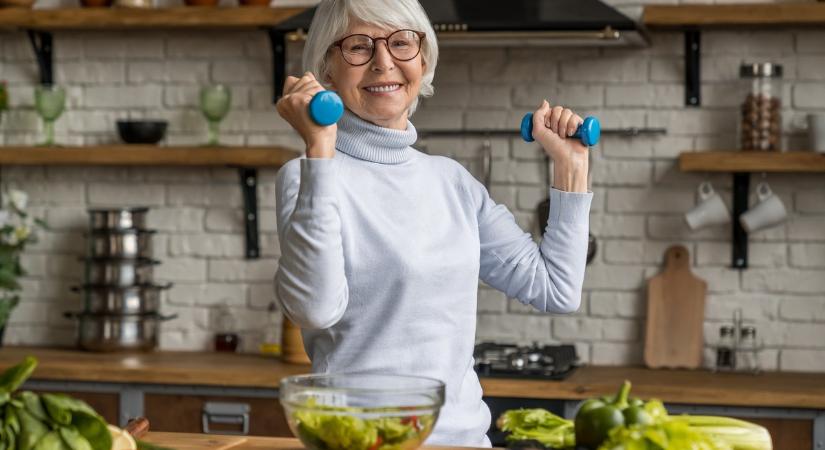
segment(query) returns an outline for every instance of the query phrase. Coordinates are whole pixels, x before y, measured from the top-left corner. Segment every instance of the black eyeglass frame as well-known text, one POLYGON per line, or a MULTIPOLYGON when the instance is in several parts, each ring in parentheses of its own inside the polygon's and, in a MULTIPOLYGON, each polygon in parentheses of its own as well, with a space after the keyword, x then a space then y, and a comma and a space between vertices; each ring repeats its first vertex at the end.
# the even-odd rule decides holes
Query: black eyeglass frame
POLYGON ((377 42, 383 40, 391 56, 395 59, 403 62, 412 60, 420 54, 426 34, 424 32, 408 29, 403 29, 394 31, 385 37, 374 38, 368 35, 362 34, 354 34, 346 36, 332 43, 332 46, 339 48, 342 58, 349 64, 356 67, 366 65, 374 58, 377 46, 377 42), (398 32, 411 32, 416 34, 419 38, 419 43, 418 50, 415 55, 406 59, 397 58, 393 53, 389 46, 389 39, 398 32), (372 44, 370 57, 363 63, 359 64, 354 64, 349 61, 345 55, 342 45, 343 41, 354 36, 363 36, 370 40, 372 44))

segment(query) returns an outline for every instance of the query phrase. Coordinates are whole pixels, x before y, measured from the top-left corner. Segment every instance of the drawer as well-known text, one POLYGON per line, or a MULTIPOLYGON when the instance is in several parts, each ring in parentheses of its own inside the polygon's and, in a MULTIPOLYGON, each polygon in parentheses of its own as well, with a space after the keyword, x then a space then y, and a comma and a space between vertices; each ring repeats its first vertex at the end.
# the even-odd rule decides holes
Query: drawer
POLYGON ((144 397, 144 415, 150 421, 150 431, 198 433, 210 432, 223 434, 232 433, 242 434, 245 428, 249 435, 283 437, 292 437, 280 402, 273 398, 267 398, 162 394, 146 393, 144 397), (204 415, 210 407, 213 413, 211 417, 204 415))
POLYGON ((120 402, 120 395, 117 393, 105 393, 93 392, 71 391, 45 390, 36 389, 31 390, 39 394, 48 393, 62 393, 81 400, 85 401, 109 423, 118 424, 119 420, 118 421, 120 402))

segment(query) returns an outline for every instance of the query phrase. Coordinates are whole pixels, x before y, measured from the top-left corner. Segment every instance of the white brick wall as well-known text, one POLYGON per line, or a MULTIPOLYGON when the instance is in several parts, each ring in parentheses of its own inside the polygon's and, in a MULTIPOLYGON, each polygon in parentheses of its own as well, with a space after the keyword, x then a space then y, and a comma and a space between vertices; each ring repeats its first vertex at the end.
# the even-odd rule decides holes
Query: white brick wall
MULTIPOLYGON (((690 248, 694 272, 709 282, 705 329, 709 345, 717 338, 719 328, 739 308, 767 346, 760 359, 765 369, 825 371, 825 192, 820 174, 768 175, 768 180, 785 203, 790 215, 783 225, 751 235, 748 271, 730 270, 730 231, 727 226, 690 231, 681 214, 696 203, 696 184, 708 178, 730 205, 730 176, 680 173, 676 159, 681 151, 733 145, 740 95, 737 69, 742 58, 780 62, 785 65, 785 128, 790 145, 804 146, 804 134, 792 124, 807 112, 825 110, 825 31, 803 29, 778 31, 715 31, 703 33, 703 108, 683 107, 683 41, 680 33, 654 33, 652 47, 641 49, 551 48, 511 49, 443 49, 435 80, 437 96, 423 101, 413 120, 419 129, 514 128, 521 116, 545 98, 600 117, 605 127, 667 127, 666 136, 606 136, 593 155, 591 231, 598 237, 599 253, 586 275, 581 311, 571 316, 544 316, 480 283, 477 340, 573 342, 585 362, 600 364, 641 363, 645 317, 645 280, 661 270, 663 251, 677 242, 690 248)), ((153 247, 162 264, 156 268, 157 279, 175 283, 163 298, 164 312, 181 316, 163 325, 162 349, 209 349, 217 308, 224 307, 245 330, 243 351, 254 351, 270 324, 265 311, 274 298, 272 280, 280 253, 275 227, 274 171, 262 171, 259 191, 262 259, 245 261, 241 196, 234 169, 2 167, 5 184, 29 191, 34 211, 48 220, 52 227, 25 256, 24 302, 14 315, 6 335, 7 342, 26 344, 64 343, 73 339, 73 324, 58 313, 81 307, 78 295, 66 296, 69 287, 81 281, 86 207, 104 205, 151 205, 150 225, 157 230, 153 247)), ((271 75, 268 42, 259 31, 214 33, 60 33, 56 35, 56 78, 69 87, 69 107, 56 126, 60 142, 82 145, 117 141, 113 121, 126 117, 158 117, 171 121, 166 144, 197 144, 205 140, 205 122, 197 108, 198 89, 207 82, 226 82, 233 89, 233 110, 221 126, 223 141, 235 144, 281 144, 300 148, 301 142, 273 110, 269 82, 271 75)), ((517 139, 494 139, 491 196, 511 209, 519 224, 533 232, 535 207, 547 193, 542 151, 517 139)), ((0 143, 35 143, 42 128, 33 109, 34 61, 24 33, 1 32, 0 37, 0 78, 9 82, 11 108, 0 126, 0 143)), ((480 139, 478 137, 427 139, 427 152, 454 157, 479 176, 480 139)), ((640 12, 639 0, 611 0, 631 15, 640 12)), ((291 71, 297 70, 300 48, 292 46, 291 71)), ((712 349, 706 348, 706 363, 712 364, 712 349)))

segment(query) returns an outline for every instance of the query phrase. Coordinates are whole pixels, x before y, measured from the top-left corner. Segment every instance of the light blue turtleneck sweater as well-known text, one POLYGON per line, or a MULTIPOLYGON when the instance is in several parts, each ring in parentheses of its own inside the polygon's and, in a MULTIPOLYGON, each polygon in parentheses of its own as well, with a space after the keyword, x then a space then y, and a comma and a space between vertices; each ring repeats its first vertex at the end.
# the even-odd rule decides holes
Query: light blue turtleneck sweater
POLYGON ((585 269, 591 193, 571 193, 550 189, 550 216, 539 246, 519 227, 505 206, 494 203, 485 188, 462 165, 449 158, 424 154, 411 147, 418 137, 411 122, 404 131, 378 127, 347 112, 339 123, 334 159, 295 159, 284 165, 277 175, 277 220, 282 255, 276 277, 276 294, 286 315, 302 328, 305 345, 315 373, 369 372, 419 375, 439 379, 446 383, 446 401, 428 445, 490 446, 485 434, 492 421, 473 367, 478 279, 543 312, 564 313, 578 310, 585 269))

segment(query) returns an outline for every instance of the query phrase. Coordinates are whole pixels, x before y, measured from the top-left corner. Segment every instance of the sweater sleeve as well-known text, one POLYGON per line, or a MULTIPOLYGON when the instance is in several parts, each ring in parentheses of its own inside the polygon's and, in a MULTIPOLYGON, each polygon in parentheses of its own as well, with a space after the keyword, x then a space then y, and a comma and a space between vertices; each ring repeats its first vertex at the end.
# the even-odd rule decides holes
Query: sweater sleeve
POLYGON ((343 315, 348 302, 348 287, 345 275, 345 267, 341 232, 342 228, 335 188, 335 164, 333 159, 308 159, 304 158, 287 164, 279 171, 276 181, 277 223, 281 252, 278 270, 275 279, 275 290, 282 309, 288 318, 302 328, 311 329, 327 328, 335 324, 343 315))
POLYGON ((589 222, 589 212, 593 194, 565 192, 550 188, 550 211, 546 227, 538 246, 530 235, 522 230, 506 207, 494 202, 483 185, 467 174, 471 179, 467 184, 476 206, 480 240, 480 278, 489 285, 503 292, 510 298, 514 298, 543 312, 565 313, 574 312, 579 309, 585 271, 589 222))

